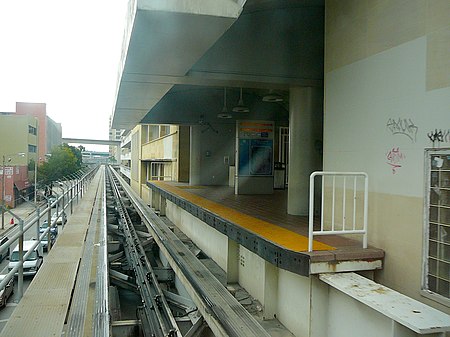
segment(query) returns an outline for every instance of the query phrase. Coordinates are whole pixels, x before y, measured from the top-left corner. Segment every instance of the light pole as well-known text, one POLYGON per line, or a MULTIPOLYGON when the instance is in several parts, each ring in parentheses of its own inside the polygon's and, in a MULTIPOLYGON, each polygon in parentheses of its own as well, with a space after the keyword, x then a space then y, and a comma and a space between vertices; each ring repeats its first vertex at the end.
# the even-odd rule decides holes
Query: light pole
POLYGON ((17 153, 16 153, 4 155, 2 157, 2 202, 2 231, 4 228, 4 223, 5 203, 5 173, 6 157, 8 157, 8 158, 8 162, 10 162, 11 158, 9 158, 9 157, 16 156, 21 156, 21 157, 25 156, 25 153, 21 152, 17 153))
POLYGON ((64 175, 65 181, 62 181, 62 182, 66 187, 69 186, 67 190, 67 194, 68 204, 70 200, 71 215, 73 212, 73 199, 72 201, 73 193, 73 184, 71 178, 70 180, 70 175, 67 176, 69 177, 65 176, 64 175), (66 183, 67 181, 68 185, 66 185, 66 183), (70 194, 69 192, 70 190, 70 194))
POLYGON ((38 202, 37 201, 37 173, 38 165, 39 157, 38 155, 35 162, 35 166, 34 171, 35 171, 34 176, 34 203, 38 202))
POLYGON ((22 195, 21 197, 25 202, 30 204, 34 206, 35 208, 36 213, 37 217, 36 227, 37 231, 37 238, 39 238, 40 234, 40 207, 36 202, 34 203, 31 202, 24 197, 22 195))
MULTIPOLYGON (((34 201, 36 204, 37 200, 37 181, 38 165, 41 160, 43 160, 43 158, 39 157, 38 156, 38 160, 36 160, 35 164, 35 168, 34 185, 34 201)), ((45 154, 45 156, 46 158, 51 157, 51 154, 45 154)))

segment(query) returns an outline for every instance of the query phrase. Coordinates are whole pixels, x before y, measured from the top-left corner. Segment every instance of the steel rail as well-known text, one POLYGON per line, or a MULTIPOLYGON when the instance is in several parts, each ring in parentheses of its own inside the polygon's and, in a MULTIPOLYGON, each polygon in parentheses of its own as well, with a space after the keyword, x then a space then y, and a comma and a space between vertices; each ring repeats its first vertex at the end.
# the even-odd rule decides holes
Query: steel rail
POLYGON ((145 336, 182 337, 181 333, 172 314, 171 310, 160 287, 156 276, 146 256, 145 251, 140 243, 140 240, 135 230, 125 205, 120 194, 119 183, 108 169, 108 175, 111 189, 114 195, 117 209, 120 219, 121 229, 123 230, 125 242, 125 247, 128 251, 131 262, 143 303, 143 307, 140 311, 143 315, 142 322, 145 336))
POLYGON ((121 183, 128 197, 153 236, 161 251, 167 258, 171 267, 183 284, 211 329, 215 336, 254 337, 270 337, 268 333, 256 320, 227 290, 168 227, 139 197, 114 170, 109 169, 121 183))
POLYGON ((104 171, 103 173, 104 177, 102 187, 102 199, 101 204, 102 212, 101 217, 99 251, 98 256, 97 273, 96 284, 97 284, 95 297, 96 303, 94 315, 92 331, 94 337, 107 337, 112 335, 112 328, 110 319, 109 304, 109 296, 108 292, 109 288, 108 260, 107 245, 107 233, 106 210, 106 176, 104 171))

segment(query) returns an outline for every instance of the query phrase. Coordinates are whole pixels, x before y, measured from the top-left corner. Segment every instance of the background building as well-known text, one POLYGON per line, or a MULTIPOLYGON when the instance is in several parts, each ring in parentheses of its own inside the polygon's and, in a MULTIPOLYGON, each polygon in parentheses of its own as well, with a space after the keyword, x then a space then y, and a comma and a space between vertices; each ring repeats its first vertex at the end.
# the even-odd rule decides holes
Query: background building
POLYGON ((51 118, 47 116, 45 103, 36 103, 16 102, 16 114, 21 115, 28 115, 36 117, 38 121, 39 125, 38 136, 39 134, 39 142, 38 146, 39 158, 45 158, 45 155, 51 152, 52 148, 55 146, 61 145, 62 133, 62 128, 60 123, 54 122, 51 118))
POLYGON ((53 121, 46 113, 46 103, 32 103, 16 102, 16 113, 4 113, 0 114, 0 156, 5 155, 6 167, 15 167, 13 175, 6 175, 5 194, 5 200, 9 206, 13 207, 18 203, 22 202, 20 195, 33 197, 36 168, 36 163, 42 163, 54 147, 61 144, 62 134, 62 129, 61 124, 53 121), (8 179, 11 179, 11 183, 8 183, 8 179), (24 153, 20 156, 16 154, 24 153))
POLYGON ((5 179, 5 202, 9 207, 14 207, 17 202, 21 202, 20 194, 25 197, 30 193, 30 188, 34 178, 34 166, 29 168, 29 163, 37 161, 37 149, 38 139, 37 134, 38 122, 36 118, 32 116, 19 116, 12 113, 0 114, 0 154, 2 162, 2 171, 0 175, 1 182, 0 187, 1 192, 3 188, 3 176, 5 179), (3 163, 5 166, 5 175, 3 175, 3 163), (33 171, 28 174, 29 169, 33 171))

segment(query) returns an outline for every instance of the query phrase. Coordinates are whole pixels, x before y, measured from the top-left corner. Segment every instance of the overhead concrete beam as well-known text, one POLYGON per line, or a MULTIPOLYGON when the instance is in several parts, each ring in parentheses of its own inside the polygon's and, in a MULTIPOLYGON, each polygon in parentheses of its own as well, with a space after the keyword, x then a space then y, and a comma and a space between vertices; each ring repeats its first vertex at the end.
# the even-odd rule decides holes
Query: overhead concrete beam
POLYGON ((108 140, 101 140, 87 139, 67 138, 62 138, 62 142, 65 143, 88 144, 103 145, 107 145, 120 146, 121 142, 122 141, 108 140))

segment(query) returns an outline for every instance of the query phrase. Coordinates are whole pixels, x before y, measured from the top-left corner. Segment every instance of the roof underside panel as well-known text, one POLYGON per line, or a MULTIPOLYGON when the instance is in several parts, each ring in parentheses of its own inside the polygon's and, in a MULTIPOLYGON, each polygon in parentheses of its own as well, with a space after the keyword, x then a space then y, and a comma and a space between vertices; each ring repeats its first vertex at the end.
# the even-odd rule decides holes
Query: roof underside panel
POLYGON ((172 83, 139 82, 126 79, 131 75, 162 76, 184 76, 198 60, 223 34, 234 23, 243 7, 232 0, 160 1, 139 1, 131 32, 123 70, 119 77, 120 81, 113 119, 113 128, 129 129, 141 121, 145 115, 172 87, 172 83))

